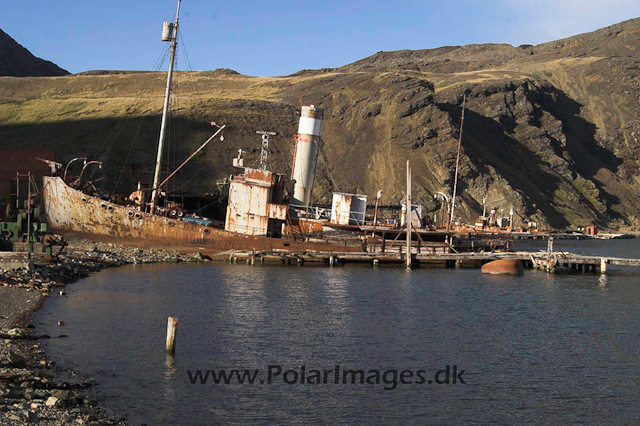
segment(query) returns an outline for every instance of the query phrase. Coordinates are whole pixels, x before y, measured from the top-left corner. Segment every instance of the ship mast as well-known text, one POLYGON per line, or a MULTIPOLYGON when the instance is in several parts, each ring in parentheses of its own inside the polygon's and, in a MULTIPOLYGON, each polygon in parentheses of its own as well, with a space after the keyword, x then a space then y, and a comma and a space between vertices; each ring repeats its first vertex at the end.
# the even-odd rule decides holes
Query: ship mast
POLYGON ((460 154, 462 138, 463 127, 464 121, 464 115, 466 103, 466 92, 463 96, 462 115, 461 113, 460 131, 457 152, 455 173, 453 190, 452 199, 451 211, 448 225, 446 230, 449 230, 450 223, 455 226, 455 216, 454 216, 457 186, 459 166, 460 154))
POLYGON ((170 98, 173 73, 175 55, 177 43, 178 23, 181 0, 178 0, 175 22, 172 28, 170 23, 165 23, 163 30, 163 41, 171 41, 170 52, 170 59, 168 71, 166 89, 163 109, 162 120, 159 139, 152 192, 150 203, 150 213, 155 213, 159 189, 158 185, 160 178, 160 174, 164 143, 166 132, 167 120, 170 98))

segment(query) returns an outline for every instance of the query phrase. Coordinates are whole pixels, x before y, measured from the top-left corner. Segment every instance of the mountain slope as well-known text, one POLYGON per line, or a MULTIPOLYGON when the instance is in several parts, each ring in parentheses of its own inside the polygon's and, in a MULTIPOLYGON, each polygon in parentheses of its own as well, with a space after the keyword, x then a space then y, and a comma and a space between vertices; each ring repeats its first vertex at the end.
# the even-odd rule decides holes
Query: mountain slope
MULTIPOLYGON (((255 130, 277 131, 281 136, 272 138, 271 167, 282 174, 290 171, 299 104, 314 104, 326 110, 323 136, 327 165, 320 161, 314 194, 317 200, 327 202, 333 190, 373 195, 383 188, 383 203, 401 200, 405 183, 405 160, 412 160, 414 199, 435 211, 434 192, 451 192, 463 94, 467 95, 457 213, 468 223, 482 212, 482 199, 486 197, 488 207, 515 208, 519 216, 546 226, 561 228, 593 224, 615 228, 640 228, 640 18, 589 33, 537 46, 475 45, 416 51, 382 52, 336 69, 306 70, 287 77, 247 77, 228 70, 177 74, 175 132, 185 143, 171 158, 177 164, 211 134, 210 121, 228 124, 224 142, 218 142, 186 169, 183 183, 193 192, 213 189, 216 181, 232 173, 231 160, 240 148, 247 150, 247 164, 258 164, 260 141, 255 130)), ((155 152, 165 76, 152 73, 90 73, 58 78, 0 80, 0 140, 12 148, 47 143, 56 149, 64 161, 84 154, 117 165, 134 162, 152 164, 155 152), (153 88, 150 95, 138 100, 146 86, 153 88)), ((111 191, 118 176, 107 167, 106 187, 111 191)))
POLYGON ((70 74, 66 71, 53 63, 34 56, 31 52, 18 43, 6 33, 0 29, 0 76, 15 76, 19 77, 32 76, 60 76, 70 74))

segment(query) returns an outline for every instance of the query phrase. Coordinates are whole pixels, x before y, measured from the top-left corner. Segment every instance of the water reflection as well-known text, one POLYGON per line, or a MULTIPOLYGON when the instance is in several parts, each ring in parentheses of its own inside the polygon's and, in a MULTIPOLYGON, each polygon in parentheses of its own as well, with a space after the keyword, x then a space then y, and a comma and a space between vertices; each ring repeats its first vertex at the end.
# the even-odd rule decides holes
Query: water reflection
POLYGON ((163 400, 172 400, 178 397, 178 393, 176 379, 178 375, 181 371, 176 367, 175 362, 175 355, 167 353, 166 355, 165 366, 161 388, 163 392, 163 400))
POLYGON ((130 419, 131 424, 292 423, 413 423, 426 421, 439 424, 548 422, 561 424, 585 422, 584 407, 589 405, 589 422, 632 424, 638 413, 635 395, 640 392, 636 353, 640 342, 640 290, 636 276, 553 274, 528 270, 524 277, 489 277, 476 270, 466 270, 340 267, 332 268, 261 266, 210 264, 169 268, 149 267, 105 271, 69 288, 69 298, 49 298, 47 306, 55 315, 40 315, 37 321, 45 323, 41 332, 57 328, 56 321, 66 320, 68 339, 50 339, 46 349, 62 367, 73 367, 96 378, 107 403, 130 419), (329 368, 400 369, 423 368, 436 370, 454 362, 467 370, 468 385, 429 387, 408 384, 390 392, 372 385, 191 385, 186 369, 263 368, 274 363, 286 368, 329 368), (175 358, 167 358, 164 349, 167 315, 180 318, 175 358))
POLYGON ((263 321, 266 311, 265 288, 268 282, 267 268, 255 268, 240 266, 233 271, 223 270, 221 275, 222 279, 220 283, 223 289, 223 293, 219 299, 220 307, 226 314, 231 315, 232 320, 240 326, 254 328, 263 321))
POLYGON ((607 288, 608 278, 606 274, 601 274, 599 278, 598 283, 599 287, 603 290, 607 290, 607 288))
POLYGON ((347 279, 348 275, 344 268, 324 269, 322 276, 324 283, 324 298, 323 302, 331 314, 334 323, 343 326, 346 324, 349 313, 349 283, 347 279))

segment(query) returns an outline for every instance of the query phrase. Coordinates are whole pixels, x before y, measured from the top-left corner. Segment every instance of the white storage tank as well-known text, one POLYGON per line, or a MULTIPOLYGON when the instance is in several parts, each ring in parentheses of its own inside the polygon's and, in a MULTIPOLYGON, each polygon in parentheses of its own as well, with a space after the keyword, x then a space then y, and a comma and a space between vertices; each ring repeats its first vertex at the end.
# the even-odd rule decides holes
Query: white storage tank
POLYGON ((367 203, 367 196, 363 195, 342 193, 333 193, 331 216, 330 222, 339 225, 364 225, 367 203))

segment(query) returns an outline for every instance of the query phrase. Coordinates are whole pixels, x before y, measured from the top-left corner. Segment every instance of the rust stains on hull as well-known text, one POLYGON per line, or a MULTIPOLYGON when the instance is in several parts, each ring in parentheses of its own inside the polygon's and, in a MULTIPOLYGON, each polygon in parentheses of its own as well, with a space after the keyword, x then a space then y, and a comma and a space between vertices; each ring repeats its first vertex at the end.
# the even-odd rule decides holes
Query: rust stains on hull
POLYGON ((202 225, 153 215, 87 195, 70 187, 60 177, 44 177, 43 196, 46 218, 52 230, 62 234, 75 234, 98 240, 117 242, 128 245, 181 250, 195 250, 211 253, 234 249, 241 250, 277 250, 332 252, 338 251, 361 252, 362 248, 318 242, 305 242, 259 236, 244 235, 202 225))
POLYGON ((481 268, 481 272, 485 274, 500 275, 514 275, 518 276, 524 274, 524 267, 522 261, 517 259, 501 259, 499 260, 495 260, 485 264, 481 268))

